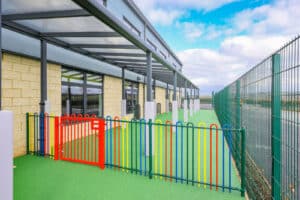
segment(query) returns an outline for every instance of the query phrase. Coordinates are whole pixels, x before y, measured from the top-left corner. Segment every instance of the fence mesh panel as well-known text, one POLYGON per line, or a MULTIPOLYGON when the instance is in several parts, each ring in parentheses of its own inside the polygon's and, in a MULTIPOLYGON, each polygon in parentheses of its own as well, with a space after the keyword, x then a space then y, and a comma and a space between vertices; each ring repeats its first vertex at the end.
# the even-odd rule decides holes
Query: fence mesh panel
MULTIPOLYGON (((298 37, 273 54, 279 55, 280 61, 279 73, 275 74, 272 71, 274 63, 272 59, 273 55, 265 59, 233 83, 214 95, 214 106, 219 119, 222 124, 228 123, 237 128, 244 127, 246 131, 247 162, 246 167, 246 179, 247 191, 250 197, 254 199, 271 199, 272 181, 280 187, 280 199, 300 199, 299 173, 300 171, 299 151, 300 113, 299 107, 300 101, 300 88, 299 67, 300 60, 299 37, 298 37), (281 145, 279 153, 273 150, 272 155, 272 123, 276 123, 276 119, 280 119, 279 126, 281 129, 281 134, 279 138, 273 136, 273 142, 279 141, 281 145), (272 106, 274 102, 275 95, 272 91, 272 84, 280 95, 279 104, 280 114, 272 114, 272 106), (281 174, 275 174, 273 166, 279 162, 281 174), (274 78, 278 74, 279 79, 274 78), (276 84, 280 85, 277 89, 276 84)), ((236 143, 232 149, 236 149, 240 148, 240 144, 236 143)), ((237 163, 241 160, 236 154, 235 158, 237 163)), ((273 134, 279 131, 273 129, 273 134)), ((277 199, 274 195, 272 199, 277 199)))

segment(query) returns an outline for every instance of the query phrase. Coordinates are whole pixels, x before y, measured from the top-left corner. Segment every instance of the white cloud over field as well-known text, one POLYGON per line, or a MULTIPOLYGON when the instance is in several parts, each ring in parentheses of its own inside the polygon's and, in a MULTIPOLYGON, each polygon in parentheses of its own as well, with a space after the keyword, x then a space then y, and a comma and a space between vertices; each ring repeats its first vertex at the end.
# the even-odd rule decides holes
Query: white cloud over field
POLYGON ((219 1, 215 0, 210 1, 188 0, 184 1, 180 0, 135 0, 137 3, 150 18, 153 23, 157 23, 161 25, 172 25, 180 28, 187 41, 194 41, 198 39, 203 39, 207 41, 211 41, 217 38, 222 40, 217 48, 197 48, 184 50, 177 53, 184 65, 183 71, 192 81, 198 85, 203 93, 209 93, 213 90, 217 90, 222 88, 240 76, 264 58, 268 56, 287 42, 300 33, 300 4, 299 0, 276 0, 270 4, 250 9, 246 9, 238 13, 227 21, 225 25, 197 23, 193 22, 179 22, 180 17, 184 16, 188 9, 195 8, 207 12, 228 3, 233 2, 233 0, 223 0, 219 1))

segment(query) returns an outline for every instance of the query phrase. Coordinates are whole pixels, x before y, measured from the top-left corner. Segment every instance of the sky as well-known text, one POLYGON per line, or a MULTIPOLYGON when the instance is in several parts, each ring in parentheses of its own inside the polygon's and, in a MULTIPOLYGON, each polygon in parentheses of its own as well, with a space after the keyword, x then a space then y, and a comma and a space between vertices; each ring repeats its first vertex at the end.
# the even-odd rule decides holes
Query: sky
POLYGON ((212 91, 218 91, 235 80, 265 58, 269 56, 289 41, 296 37, 300 32, 300 0, 134 0, 135 2, 162 36, 183 63, 183 73, 195 83, 200 89, 201 95, 211 94, 212 91))

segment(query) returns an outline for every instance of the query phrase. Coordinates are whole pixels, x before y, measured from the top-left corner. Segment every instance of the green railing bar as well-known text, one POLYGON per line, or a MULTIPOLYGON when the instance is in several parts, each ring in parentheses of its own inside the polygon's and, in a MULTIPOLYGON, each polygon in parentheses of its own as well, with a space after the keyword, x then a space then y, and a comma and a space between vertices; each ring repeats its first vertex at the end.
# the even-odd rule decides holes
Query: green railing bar
MULTIPOLYGON (((240 89, 240 80, 237 80, 236 87, 236 100, 235 104, 236 108, 236 121, 235 128, 238 129, 241 127, 241 106, 240 89)), ((238 150, 239 145, 240 137, 239 139, 239 134, 236 134, 235 137, 235 156, 237 159, 237 153, 239 149, 238 150)))
POLYGON ((244 197, 245 195, 245 190, 246 176, 245 172, 246 162, 246 157, 245 159, 246 153, 246 140, 245 129, 242 129, 241 134, 242 135, 241 138, 242 142, 241 140, 241 196, 244 197))
POLYGON ((27 136, 26 145, 26 152, 28 156, 29 153, 29 138, 30 140, 29 135, 29 113, 26 113, 26 138, 27 136))
POLYGON ((133 123, 132 122, 130 123, 131 127, 131 132, 130 130, 131 134, 131 173, 133 173, 133 123))
POLYGON ((194 126, 192 126, 192 185, 194 185, 194 126))
POLYGON ((137 137, 138 133, 137 135, 138 130, 137 121, 135 121, 135 148, 136 160, 135 164, 136 168, 136 175, 138 172, 138 155, 137 151, 138 147, 137 141, 139 140, 137 139, 138 135, 137 137))
POLYGON ((186 171, 187 175, 186 181, 188 185, 189 179, 188 181, 189 169, 189 161, 188 163, 189 159, 188 155, 189 149, 189 141, 188 143, 189 139, 189 136, 188 138, 189 132, 189 128, 187 128, 187 135, 186 133, 187 137, 187 155, 186 153, 187 159, 187 173, 186 171))
POLYGON ((150 119, 149 122, 149 178, 152 179, 152 119, 150 119))

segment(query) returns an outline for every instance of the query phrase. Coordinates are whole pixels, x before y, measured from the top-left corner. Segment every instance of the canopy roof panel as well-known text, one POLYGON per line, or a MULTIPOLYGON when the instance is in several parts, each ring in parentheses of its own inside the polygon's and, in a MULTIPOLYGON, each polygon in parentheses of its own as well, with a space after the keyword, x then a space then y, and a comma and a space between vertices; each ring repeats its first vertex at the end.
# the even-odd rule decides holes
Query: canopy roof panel
MULTIPOLYGON (((147 70, 146 59, 146 51, 152 52, 153 58, 152 62, 153 72, 153 78, 173 85, 173 74, 175 70, 178 74, 178 79, 177 83, 179 87, 185 87, 185 79, 191 84, 178 68, 181 64, 176 57, 173 57, 173 52, 167 52, 169 48, 164 43, 159 43, 161 39, 154 30, 149 37, 153 41, 160 44, 155 46, 162 49, 157 49, 150 45, 145 34, 143 39, 140 33, 129 22, 130 16, 124 16, 125 22, 116 17, 100 3, 102 1, 87 0, 83 1, 77 0, 15 0, 2 0, 2 23, 4 27, 37 38, 46 40, 48 42, 97 59, 129 70, 141 74, 146 75, 147 70)), ((126 4, 131 5, 130 1, 123 0, 126 4)), ((149 21, 145 21, 146 27, 149 21)))

